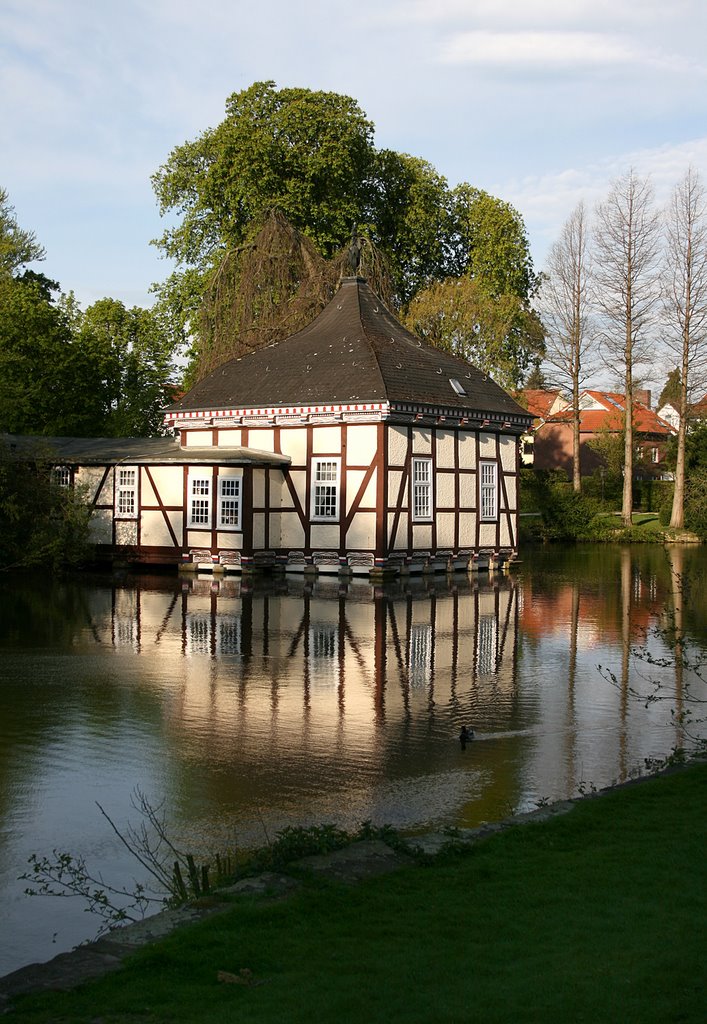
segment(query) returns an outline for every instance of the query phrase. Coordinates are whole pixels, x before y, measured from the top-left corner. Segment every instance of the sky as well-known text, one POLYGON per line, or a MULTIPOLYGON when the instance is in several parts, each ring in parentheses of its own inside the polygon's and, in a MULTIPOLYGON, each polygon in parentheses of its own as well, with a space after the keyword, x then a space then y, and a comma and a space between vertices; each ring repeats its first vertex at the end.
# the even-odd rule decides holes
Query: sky
POLYGON ((707 180, 707 5, 703 0, 449 0, 353 0, 339 4, 309 0, 109 0, 0 0, 0 185, 7 190, 21 227, 33 230, 48 253, 42 269, 86 305, 108 294, 130 305, 151 303, 150 285, 165 278, 172 267, 149 242, 163 230, 150 179, 174 148, 222 121, 227 97, 257 81, 338 92, 354 97, 375 127, 375 144, 427 159, 453 186, 464 180, 512 204, 524 218, 537 271, 576 203, 582 198, 590 209, 605 197, 612 180, 632 169, 651 178, 658 203, 663 203, 691 164, 707 180))

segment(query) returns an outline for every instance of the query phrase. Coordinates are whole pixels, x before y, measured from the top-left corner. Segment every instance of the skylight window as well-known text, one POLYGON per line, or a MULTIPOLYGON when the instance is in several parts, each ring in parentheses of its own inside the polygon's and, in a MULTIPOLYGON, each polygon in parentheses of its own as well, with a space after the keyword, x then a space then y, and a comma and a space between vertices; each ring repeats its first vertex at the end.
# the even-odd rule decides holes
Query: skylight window
POLYGON ((458 395, 462 396, 466 396, 467 393, 463 386, 459 380, 450 378, 449 382, 453 389, 458 395))

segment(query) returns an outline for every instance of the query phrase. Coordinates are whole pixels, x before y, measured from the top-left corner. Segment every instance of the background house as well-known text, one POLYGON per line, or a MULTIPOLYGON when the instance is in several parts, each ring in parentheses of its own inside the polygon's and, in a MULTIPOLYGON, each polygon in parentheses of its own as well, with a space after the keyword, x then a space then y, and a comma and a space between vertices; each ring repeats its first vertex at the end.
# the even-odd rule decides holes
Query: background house
MULTIPOLYGON (((623 394, 589 389, 580 393, 580 469, 583 477, 606 465, 606 458, 591 444, 623 436, 626 399, 623 394)), ((669 423, 650 408, 650 391, 636 390, 633 405, 633 423, 636 434, 637 458, 635 472, 637 477, 662 476, 665 471, 664 462, 668 440, 677 432, 669 423)), ((536 469, 561 470, 571 479, 574 458, 572 412, 567 403, 564 408, 551 412, 540 420, 534 432, 534 465, 536 469)), ((548 392, 548 400, 556 393, 548 392)))

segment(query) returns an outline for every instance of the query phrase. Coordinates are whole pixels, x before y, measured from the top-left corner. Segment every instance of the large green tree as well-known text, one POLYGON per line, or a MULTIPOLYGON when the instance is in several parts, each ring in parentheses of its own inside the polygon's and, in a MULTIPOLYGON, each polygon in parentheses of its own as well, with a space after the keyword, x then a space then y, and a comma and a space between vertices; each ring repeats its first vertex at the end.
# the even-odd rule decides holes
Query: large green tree
POLYGON ((115 299, 102 299, 83 313, 73 297, 59 294, 59 285, 40 273, 23 267, 45 255, 32 233, 19 228, 5 192, 0 189, 0 432, 43 435, 108 436, 155 434, 160 429, 162 408, 171 399, 172 339, 160 311, 140 308, 127 309, 115 299))
POLYGON ((10 202, 6 190, 0 186, 0 277, 7 277, 15 274, 23 267, 32 262, 43 259, 45 254, 43 247, 38 243, 34 232, 22 228, 18 225, 14 209, 10 202))
POLYGON ((17 277, 8 276, 0 279, 0 432, 47 434, 78 433, 83 425, 75 391, 81 380, 77 375, 80 369, 75 363, 70 321, 66 310, 53 299, 58 286, 42 275, 27 271, 17 277))
POLYGON ((18 455, 11 445, 0 437, 0 572, 37 565, 57 569, 76 564, 90 557, 89 524, 91 509, 81 488, 59 487, 52 471, 52 450, 39 438, 18 455))
POLYGON ((537 315, 513 292, 493 296, 480 280, 465 275, 434 284, 417 295, 411 303, 405 321, 407 326, 431 343, 467 360, 491 376, 502 386, 512 389, 522 386, 527 374, 541 360, 544 350, 543 330, 537 315))
POLYGON ((390 150, 375 150, 372 125, 353 98, 303 89, 276 89, 274 82, 260 82, 228 98, 224 122, 176 148, 152 179, 161 212, 171 223, 155 244, 178 265, 157 292, 172 325, 193 344, 193 376, 201 376, 225 358, 296 331, 328 301, 344 262, 353 224, 367 243, 361 270, 394 308, 404 310, 417 294, 447 279, 464 275, 481 283, 492 300, 515 295, 527 312, 536 283, 522 219, 511 206, 467 184, 450 191, 445 179, 426 161, 390 150), (315 296, 313 309, 303 301, 304 291, 315 296))
POLYGON ((93 399, 93 421, 90 433, 102 436, 141 436, 158 434, 161 428, 162 410, 172 396, 171 372, 172 368, 169 338, 159 311, 139 307, 127 308, 119 300, 104 298, 91 305, 78 319, 74 342, 77 359, 82 361, 93 399))

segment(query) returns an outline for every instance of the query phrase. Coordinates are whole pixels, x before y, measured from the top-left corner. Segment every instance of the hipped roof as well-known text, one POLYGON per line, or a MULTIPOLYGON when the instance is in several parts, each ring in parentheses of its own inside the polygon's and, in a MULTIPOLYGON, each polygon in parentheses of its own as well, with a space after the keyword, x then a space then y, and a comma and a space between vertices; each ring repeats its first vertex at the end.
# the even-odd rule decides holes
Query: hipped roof
POLYGON ((403 327, 361 277, 344 278, 335 296, 311 324, 291 337, 225 363, 194 386, 186 395, 169 407, 168 414, 227 409, 254 409, 268 407, 307 407, 325 404, 410 403, 494 416, 531 418, 500 386, 465 360, 427 344, 403 327), (460 395, 449 381, 457 380, 466 394, 460 395))

